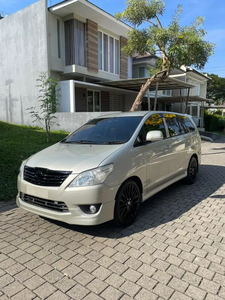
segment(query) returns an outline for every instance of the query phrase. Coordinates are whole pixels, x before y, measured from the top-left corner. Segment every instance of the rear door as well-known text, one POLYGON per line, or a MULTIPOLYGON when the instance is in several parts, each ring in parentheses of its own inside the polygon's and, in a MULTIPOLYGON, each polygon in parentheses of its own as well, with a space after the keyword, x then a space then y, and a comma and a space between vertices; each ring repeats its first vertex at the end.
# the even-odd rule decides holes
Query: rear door
POLYGON ((170 165, 171 163, 171 170, 174 178, 183 174, 186 170, 186 161, 188 142, 185 125, 184 126, 183 120, 183 116, 170 113, 165 113, 164 116, 168 130, 169 138, 168 138, 171 151, 171 155, 170 156, 171 160, 170 165))
POLYGON ((164 139, 162 141, 152 142, 148 143, 143 146, 143 150, 145 155, 146 167, 146 194, 150 193, 153 189, 158 187, 167 181, 172 174, 171 155, 172 153, 169 139, 167 139, 167 134, 165 126, 162 115, 158 114, 153 114, 146 120, 143 128, 145 137, 149 131, 160 130, 163 134, 164 139))

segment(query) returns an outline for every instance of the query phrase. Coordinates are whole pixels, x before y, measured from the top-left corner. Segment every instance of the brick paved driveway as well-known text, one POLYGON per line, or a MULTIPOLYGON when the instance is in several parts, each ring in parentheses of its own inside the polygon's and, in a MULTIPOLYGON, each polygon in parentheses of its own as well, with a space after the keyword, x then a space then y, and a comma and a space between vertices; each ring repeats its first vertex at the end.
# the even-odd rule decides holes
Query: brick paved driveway
POLYGON ((95 300, 99 299, 114 300, 126 300, 130 299, 143 300, 167 299, 182 300, 194 299, 199 300, 214 300, 225 299, 225 180, 225 141, 218 143, 203 143, 203 149, 202 164, 197 182, 192 186, 188 186, 178 183, 166 189, 142 205, 140 216, 135 225, 125 229, 117 228, 111 223, 95 227, 68 226, 63 224, 52 222, 18 209, 10 209, 0 214, 0 299, 26 300, 31 299, 38 299, 61 300, 72 299, 95 300))

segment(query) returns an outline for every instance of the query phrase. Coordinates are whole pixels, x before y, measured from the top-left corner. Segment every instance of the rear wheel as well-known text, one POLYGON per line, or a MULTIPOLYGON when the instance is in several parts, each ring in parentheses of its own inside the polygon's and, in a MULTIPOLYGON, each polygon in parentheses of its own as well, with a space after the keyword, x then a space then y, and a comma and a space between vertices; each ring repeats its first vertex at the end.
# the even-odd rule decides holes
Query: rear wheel
POLYGON ((128 180, 121 186, 116 197, 116 200, 114 214, 114 220, 118 225, 123 226, 127 226, 132 224, 135 220, 137 216, 141 201, 141 195, 140 190, 136 182, 132 180, 128 180))
POLYGON ((188 167, 187 172, 186 182, 189 184, 193 184, 195 182, 198 171, 198 162, 195 156, 192 156, 189 163, 188 167))

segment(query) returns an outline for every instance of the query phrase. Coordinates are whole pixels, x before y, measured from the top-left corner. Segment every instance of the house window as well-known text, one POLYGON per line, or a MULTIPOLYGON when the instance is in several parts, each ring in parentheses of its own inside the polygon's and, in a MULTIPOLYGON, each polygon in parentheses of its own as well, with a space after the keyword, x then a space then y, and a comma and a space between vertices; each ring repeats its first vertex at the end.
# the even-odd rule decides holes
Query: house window
POLYGON ((57 19, 57 35, 58 49, 58 58, 61 58, 61 35, 60 24, 60 20, 57 19))
POLYGON ((145 76, 145 67, 139 67, 139 78, 144 78, 145 76))
POLYGON ((88 112, 100 112, 101 108, 100 94, 101 93, 97 91, 93 91, 89 90, 88 93, 88 97, 87 102, 88 102, 87 104, 88 112))
POLYGON ((200 96, 200 84, 197 84, 196 87, 196 96, 200 96))
POLYGON ((75 20, 75 42, 75 64, 81 66, 86 66, 86 47, 85 28, 85 24, 77 20, 75 20))
POLYGON ((109 51, 110 67, 110 73, 114 73, 114 39, 111 37, 109 37, 109 46, 110 44, 109 51))
POLYGON ((104 47, 103 51, 104 57, 103 56, 104 66, 104 71, 107 71, 108 73, 108 62, 109 58, 108 55, 109 57, 108 52, 108 37, 105 33, 103 36, 104 36, 104 47))
POLYGON ((65 22, 65 55, 66 65, 72 65, 74 64, 86 67, 86 24, 74 19, 72 19, 65 22))
POLYGON ((198 115, 198 106, 192 106, 192 116, 197 117, 198 115))
POLYGON ((116 39, 104 33, 100 32, 98 32, 98 64, 99 70, 101 70, 112 73, 117 74, 119 74, 119 56, 120 52, 119 45, 119 41, 116 39))
POLYGON ((171 96, 171 90, 163 90, 163 95, 170 96, 171 96))
POLYGON ((115 40, 115 73, 118 74, 119 74, 119 59, 120 55, 119 42, 118 40, 115 40))

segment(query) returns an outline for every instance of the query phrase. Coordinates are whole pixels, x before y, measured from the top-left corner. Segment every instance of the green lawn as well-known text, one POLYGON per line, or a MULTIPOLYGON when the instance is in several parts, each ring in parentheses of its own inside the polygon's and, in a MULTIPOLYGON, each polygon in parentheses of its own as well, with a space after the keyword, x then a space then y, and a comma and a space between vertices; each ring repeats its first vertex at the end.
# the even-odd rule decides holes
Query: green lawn
POLYGON ((46 138, 45 131, 39 128, 35 127, 20 126, 3 122, 0 122, 0 201, 5 201, 12 200, 16 198, 17 190, 17 178, 18 172, 21 162, 33 154, 59 141, 64 138, 68 134, 65 132, 52 132, 50 137, 51 141, 50 143, 46 143, 46 138))

